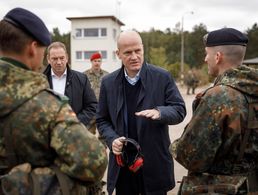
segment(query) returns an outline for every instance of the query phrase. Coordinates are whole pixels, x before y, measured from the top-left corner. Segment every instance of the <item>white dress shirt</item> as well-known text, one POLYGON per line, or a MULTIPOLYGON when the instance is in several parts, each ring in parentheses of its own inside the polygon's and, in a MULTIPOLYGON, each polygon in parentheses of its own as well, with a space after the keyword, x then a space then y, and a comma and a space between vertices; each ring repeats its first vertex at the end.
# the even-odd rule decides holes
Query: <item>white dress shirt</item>
POLYGON ((54 73, 52 69, 51 70, 52 82, 53 86, 53 90, 63 95, 64 95, 66 82, 67 74, 67 68, 64 73, 59 77, 54 73))

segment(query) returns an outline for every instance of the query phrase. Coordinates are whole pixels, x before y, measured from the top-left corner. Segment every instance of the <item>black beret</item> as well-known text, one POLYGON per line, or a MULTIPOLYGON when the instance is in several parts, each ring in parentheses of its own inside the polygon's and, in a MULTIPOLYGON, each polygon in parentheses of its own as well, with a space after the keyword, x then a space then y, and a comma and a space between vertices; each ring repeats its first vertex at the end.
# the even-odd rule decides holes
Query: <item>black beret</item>
POLYGON ((45 46, 48 46, 51 42, 51 36, 47 28, 42 20, 37 16, 33 13, 25 9, 21 8, 14 8, 7 13, 3 19, 4 20, 10 23, 23 31, 34 38, 38 41, 45 46))
POLYGON ((210 47, 222 45, 239 45, 246 46, 248 42, 248 38, 246 35, 239 31, 235 29, 231 28, 223 28, 218 30, 212 31, 205 36, 204 37, 204 42, 206 47, 210 47))

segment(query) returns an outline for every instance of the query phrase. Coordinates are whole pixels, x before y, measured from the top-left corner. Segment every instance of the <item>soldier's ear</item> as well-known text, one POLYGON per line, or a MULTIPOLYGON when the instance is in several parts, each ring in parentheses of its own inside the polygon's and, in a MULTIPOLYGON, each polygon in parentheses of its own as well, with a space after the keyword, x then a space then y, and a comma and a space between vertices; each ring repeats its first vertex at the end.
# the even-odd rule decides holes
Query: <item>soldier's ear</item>
POLYGON ((30 57, 34 57, 37 51, 38 43, 36 41, 32 41, 30 42, 26 45, 25 50, 26 54, 30 57))
POLYGON ((215 57, 217 65, 218 64, 223 60, 223 53, 221 52, 216 52, 216 56, 215 57))

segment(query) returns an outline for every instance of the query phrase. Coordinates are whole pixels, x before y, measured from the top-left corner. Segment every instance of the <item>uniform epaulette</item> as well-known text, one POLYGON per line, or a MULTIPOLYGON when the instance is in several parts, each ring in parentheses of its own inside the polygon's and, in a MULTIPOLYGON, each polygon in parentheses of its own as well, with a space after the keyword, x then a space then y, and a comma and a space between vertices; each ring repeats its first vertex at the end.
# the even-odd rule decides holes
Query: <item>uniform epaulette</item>
POLYGON ((62 102, 64 103, 68 103, 69 102, 69 98, 68 97, 57 92, 51 89, 46 89, 46 91, 50 93, 56 97, 62 102))

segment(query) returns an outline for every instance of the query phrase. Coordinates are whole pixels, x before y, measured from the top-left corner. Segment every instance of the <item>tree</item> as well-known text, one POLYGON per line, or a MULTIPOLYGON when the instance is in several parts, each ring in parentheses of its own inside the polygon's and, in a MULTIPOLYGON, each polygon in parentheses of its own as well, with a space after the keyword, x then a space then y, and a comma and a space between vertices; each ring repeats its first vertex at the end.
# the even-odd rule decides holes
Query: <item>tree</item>
POLYGON ((258 57, 258 26, 256 22, 252 27, 252 28, 247 30, 247 35, 249 40, 248 42, 246 54, 246 59, 251 58, 253 58, 258 57))
MULTIPOLYGON (((150 61, 151 56, 150 53, 150 48, 158 48, 162 47, 166 49, 165 50, 166 55, 168 64, 174 64, 180 62, 181 54, 181 38, 180 29, 178 24, 176 24, 174 29, 167 28, 164 32, 152 28, 148 31, 140 32, 142 37, 145 51, 145 56, 146 61, 150 61)), ((207 26, 201 23, 199 25, 195 25, 192 32, 184 31, 185 44, 184 55, 185 59, 185 63, 189 65, 190 68, 201 68, 204 58, 205 51, 204 50, 205 48, 203 44, 203 36, 208 33, 207 26)), ((253 58, 258 56, 257 52, 258 50, 258 26, 256 22, 251 28, 247 30, 247 34, 249 38, 249 42, 247 47, 246 58, 253 58)))
POLYGON ((166 37, 167 35, 163 32, 159 30, 155 30, 154 28, 151 28, 149 32, 144 32, 140 33, 141 36, 143 41, 145 53, 144 56, 147 61, 150 61, 150 48, 156 48, 163 47, 167 40, 166 41, 166 37))
POLYGON ((173 32, 171 35, 167 35, 167 40, 165 44, 164 43, 165 50, 166 48, 166 53, 169 65, 170 64, 172 64, 180 61, 181 52, 180 54, 181 48, 181 38, 180 33, 173 32))
POLYGON ((207 35, 207 29, 205 25, 201 23, 202 24, 196 25, 193 28, 193 32, 189 34, 188 39, 186 43, 187 47, 186 57, 186 61, 190 66, 192 68, 200 68, 203 63, 205 51, 205 48, 203 42, 203 37, 206 33, 207 35))
POLYGON ((162 47, 156 48, 152 48, 154 47, 150 48, 150 63, 160 66, 166 69, 167 69, 168 61, 167 63, 167 58, 165 50, 166 49, 162 47))

